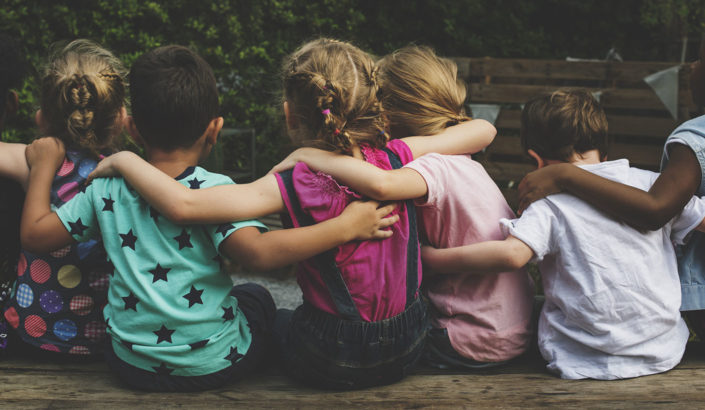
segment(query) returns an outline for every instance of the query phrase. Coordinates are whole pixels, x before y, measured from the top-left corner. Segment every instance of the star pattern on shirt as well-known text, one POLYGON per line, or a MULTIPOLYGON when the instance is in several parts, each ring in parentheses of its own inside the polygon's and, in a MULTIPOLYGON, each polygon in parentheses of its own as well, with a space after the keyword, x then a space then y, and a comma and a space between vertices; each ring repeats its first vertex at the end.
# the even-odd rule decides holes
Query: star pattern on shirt
POLYGON ((226 307, 221 307, 224 311, 222 318, 224 319, 224 322, 227 321, 233 320, 235 316, 234 315, 234 311, 232 305, 231 307, 224 308, 226 307))
POLYGON ((175 329, 169 329, 164 325, 162 325, 160 329, 152 332, 157 336, 157 340, 156 344, 158 344, 162 342, 165 342, 172 343, 172 339, 171 337, 172 335, 175 331, 175 329))
POLYGON ((153 275, 153 283, 158 282, 156 281, 162 280, 166 282, 168 282, 167 274, 171 269, 172 268, 168 268, 160 267, 162 266, 158 263, 154 269, 147 271, 153 275))
POLYGON ((189 302, 189 308, 190 308, 195 304, 203 304, 201 297, 201 296, 204 291, 203 289, 199 290, 197 290, 192 284, 190 292, 185 295, 183 295, 183 298, 187 299, 189 302))
POLYGON ((131 350, 132 352, 134 343, 126 341, 127 340, 123 340, 120 342, 130 350, 131 350))
POLYGON ((132 292, 127 296, 121 298, 124 302, 124 310, 133 309, 131 310, 137 311, 136 307, 139 300, 132 292))
POLYGON ((79 192, 84 193, 85 193, 87 188, 93 183, 91 182, 87 182, 87 184, 84 180, 84 183, 82 183, 79 189, 79 192))
POLYGON ((133 233, 132 229, 131 229, 125 234, 119 234, 120 238, 121 236, 122 242, 121 247, 128 247, 132 249, 133 250, 135 250, 135 244, 138 239, 133 233))
POLYGON ((205 339, 194 343, 189 344, 189 345, 193 351, 194 350, 206 346, 209 341, 209 339, 205 339))
POLYGON ((219 225, 216 230, 216 234, 221 232, 222 238, 226 236, 229 230, 234 229, 234 226, 230 223, 225 223, 219 225))
POLYGON ((149 207, 149 211, 150 217, 155 221, 153 222, 157 223, 158 218, 160 215, 156 209, 150 206, 149 207))
POLYGON ((110 211, 114 212, 113 206, 115 201, 109 197, 107 198, 100 198, 103 200, 104 204, 102 211, 110 211))
POLYGON ((223 359, 228 360, 234 365, 238 360, 239 360, 245 356, 241 354, 238 351, 237 347, 236 346, 234 347, 230 347, 230 351, 228 355, 223 359))
POLYGON ((70 229, 70 233, 71 235, 75 235, 82 236, 84 232, 89 227, 82 223, 81 218, 79 218, 74 222, 69 222, 70 229))
POLYGON ((190 240, 190 236, 185 228, 183 228, 181 234, 173 238, 177 241, 178 241, 179 246, 179 250, 181 250, 186 247, 190 248, 194 248, 190 240))
POLYGON ((188 181, 190 189, 199 189, 202 183, 206 181, 204 180, 198 180, 197 177, 192 178, 194 179, 188 180, 188 181))
POLYGON ((159 367, 152 366, 152 367, 158 375, 167 376, 171 374, 175 369, 171 368, 168 368, 164 362, 162 362, 159 367))

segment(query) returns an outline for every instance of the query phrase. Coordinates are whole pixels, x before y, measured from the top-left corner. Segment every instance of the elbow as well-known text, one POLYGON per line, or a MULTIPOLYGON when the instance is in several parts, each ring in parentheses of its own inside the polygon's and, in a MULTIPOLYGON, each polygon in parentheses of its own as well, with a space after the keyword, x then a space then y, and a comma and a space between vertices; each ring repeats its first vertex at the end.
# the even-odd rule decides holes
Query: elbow
POLYGON ((477 119, 472 121, 480 121, 484 127, 484 132, 481 134, 484 135, 488 145, 493 141, 497 134, 497 130, 495 126, 491 123, 485 120, 481 119, 477 119))
POLYGON ((20 240, 22 249, 28 251, 32 253, 39 254, 45 253, 51 251, 51 249, 49 249, 44 246, 43 245, 41 236, 36 234, 30 230, 22 229, 20 235, 20 240))
POLYGON ((376 181, 372 182, 368 192, 364 193, 368 196, 373 199, 380 201, 396 200, 397 198, 392 197, 391 192, 393 192, 393 181, 389 178, 381 178, 376 181))

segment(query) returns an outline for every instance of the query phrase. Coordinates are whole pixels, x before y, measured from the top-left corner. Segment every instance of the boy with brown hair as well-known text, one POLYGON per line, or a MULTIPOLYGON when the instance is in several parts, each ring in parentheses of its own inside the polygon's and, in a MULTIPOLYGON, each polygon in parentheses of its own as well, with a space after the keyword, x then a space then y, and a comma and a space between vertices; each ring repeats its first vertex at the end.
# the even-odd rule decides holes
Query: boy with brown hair
MULTIPOLYGON (((620 379, 667 371, 679 363, 689 335, 687 327, 680 316, 680 292, 673 241, 682 243, 691 229, 702 229, 705 206, 697 197, 691 200, 680 215, 662 229, 644 234, 624 224, 615 221, 581 200, 566 194, 557 194, 533 203, 519 219, 500 221, 508 237, 502 241, 492 241, 449 249, 423 248, 423 258, 428 267, 440 273, 474 270, 484 272, 518 268, 533 260, 539 263, 546 300, 541 313, 538 334, 540 352, 548 362, 548 369, 564 378, 620 379)), ((522 113, 521 138, 523 147, 541 168, 551 163, 570 162, 598 175, 647 190, 659 174, 630 167, 626 159, 604 162, 608 142, 606 117, 598 103, 588 92, 580 90, 560 90, 533 99, 527 103, 522 113)))

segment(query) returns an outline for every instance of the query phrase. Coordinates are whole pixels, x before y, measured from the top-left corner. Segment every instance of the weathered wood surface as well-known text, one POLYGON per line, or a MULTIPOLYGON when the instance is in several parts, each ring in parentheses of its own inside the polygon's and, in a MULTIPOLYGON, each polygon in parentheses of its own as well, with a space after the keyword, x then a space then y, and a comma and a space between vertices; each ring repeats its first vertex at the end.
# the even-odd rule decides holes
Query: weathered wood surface
POLYGON ((413 375, 397 384, 351 392, 335 392, 310 389, 293 383, 273 370, 221 389, 197 393, 158 394, 135 391, 122 387, 103 364, 37 364, 26 360, 8 359, 0 362, 0 408, 46 409, 69 408, 240 408, 348 408, 352 407, 373 408, 387 407, 402 408, 432 407, 445 408, 532 408, 549 406, 591 408, 658 408, 682 406, 690 408, 705 407, 705 356, 700 345, 691 345, 684 361, 676 369, 663 374, 618 381, 570 381, 557 379, 544 371, 542 362, 536 358, 526 358, 505 368, 473 373, 442 372, 421 368, 413 375))

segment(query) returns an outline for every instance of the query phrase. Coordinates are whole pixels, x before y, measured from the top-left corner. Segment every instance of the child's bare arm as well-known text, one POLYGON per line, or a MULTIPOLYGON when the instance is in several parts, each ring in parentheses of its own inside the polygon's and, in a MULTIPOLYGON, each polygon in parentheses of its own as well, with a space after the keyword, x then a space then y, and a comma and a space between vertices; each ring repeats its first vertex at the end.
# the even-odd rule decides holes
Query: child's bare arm
POLYGON ((300 148, 295 151, 271 170, 270 173, 279 172, 292 168, 299 162, 305 162, 311 169, 329 174, 339 182, 368 197, 381 201, 410 199, 424 196, 427 192, 427 186, 423 177, 413 169, 404 168, 393 170, 383 170, 367 162, 345 155, 313 148, 300 148))
POLYGON ((0 142, 0 176, 9 178, 21 184, 26 191, 29 178, 29 169, 25 157, 25 151, 26 145, 19 143, 10 143, 0 142))
POLYGON ((414 159, 428 153, 451 154, 458 154, 475 153, 487 147, 493 140, 497 132, 494 126, 485 120, 478 119, 460 123, 460 124, 447 128, 442 132, 433 136, 421 136, 409 137, 401 139, 410 147, 414 159))
POLYGON ((669 151, 670 161, 648 192, 612 181, 603 178, 570 164, 551 165, 528 174, 519 185, 520 203, 520 211, 524 210, 531 202, 556 192, 566 191, 577 196, 598 208, 639 229, 659 229, 680 212, 700 186, 701 172, 699 164, 692 150, 684 145, 674 144, 669 151))
POLYGON ((123 151, 106 158, 100 162, 89 178, 123 175, 125 179, 139 194, 165 217, 178 224, 207 223, 219 223, 225 221, 243 220, 280 212, 284 210, 284 205, 276 179, 271 174, 251 183, 224 185, 198 190, 189 189, 151 165, 135 154, 127 151, 123 151))
POLYGON ((21 240, 23 248, 36 253, 45 253, 73 243, 73 239, 60 220, 56 213, 51 211, 50 202, 50 194, 51 184, 56 171, 63 161, 65 155, 62 144, 54 138, 41 138, 26 148, 26 156, 31 168, 28 187, 21 219, 21 240))
POLYGON ((523 242, 515 237, 510 235, 507 239, 500 241, 488 241, 454 248, 438 249, 428 246, 423 246, 421 255, 424 266, 430 273, 449 274, 489 274, 519 269, 529 262, 534 255, 533 250, 523 242))
POLYGON ((260 233, 258 229, 253 227, 242 228, 229 236, 221 246, 221 250, 230 257, 239 261, 254 270, 269 270, 284 266, 306 259, 349 241, 358 240, 383 239, 392 236, 392 230, 382 230, 398 221, 399 215, 385 217, 395 208, 394 204, 378 208, 378 203, 374 201, 365 202, 357 201, 352 203, 337 217, 310 226, 293 229, 287 229, 260 233))

